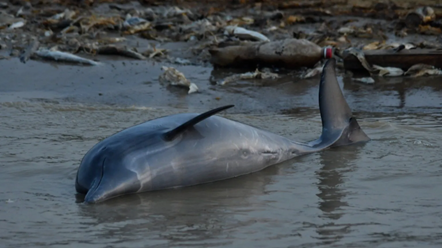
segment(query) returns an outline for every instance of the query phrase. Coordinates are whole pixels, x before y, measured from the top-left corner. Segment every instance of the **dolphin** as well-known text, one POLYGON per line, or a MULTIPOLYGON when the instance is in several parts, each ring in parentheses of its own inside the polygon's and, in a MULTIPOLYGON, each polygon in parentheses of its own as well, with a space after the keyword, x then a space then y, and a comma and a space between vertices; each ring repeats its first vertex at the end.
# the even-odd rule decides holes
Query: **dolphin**
POLYGON ((83 158, 77 172, 75 187, 78 193, 85 194, 84 203, 98 203, 114 197, 128 194, 189 186, 223 180, 255 172, 298 156, 315 152, 331 147, 368 141, 369 137, 363 131, 354 117, 343 95, 335 74, 335 59, 329 59, 324 65, 319 88, 319 105, 322 122, 322 134, 318 139, 305 143, 297 142, 273 133, 215 115, 217 113, 233 106, 224 106, 201 114, 193 113, 184 113, 157 118, 121 131, 103 140, 91 148, 83 158))

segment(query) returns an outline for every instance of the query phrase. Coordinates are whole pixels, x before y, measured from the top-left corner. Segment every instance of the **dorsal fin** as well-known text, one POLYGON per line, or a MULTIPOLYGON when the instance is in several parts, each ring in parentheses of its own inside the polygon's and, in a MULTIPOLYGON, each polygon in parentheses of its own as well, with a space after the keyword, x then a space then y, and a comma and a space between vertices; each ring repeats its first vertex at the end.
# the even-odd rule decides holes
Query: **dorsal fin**
POLYGON ((226 106, 220 107, 206 112, 199 115, 193 118, 181 125, 165 133, 164 134, 163 136, 165 140, 170 141, 172 140, 176 137, 181 133, 182 133, 189 128, 209 117, 221 111, 225 110, 234 106, 235 105, 228 105, 226 106))

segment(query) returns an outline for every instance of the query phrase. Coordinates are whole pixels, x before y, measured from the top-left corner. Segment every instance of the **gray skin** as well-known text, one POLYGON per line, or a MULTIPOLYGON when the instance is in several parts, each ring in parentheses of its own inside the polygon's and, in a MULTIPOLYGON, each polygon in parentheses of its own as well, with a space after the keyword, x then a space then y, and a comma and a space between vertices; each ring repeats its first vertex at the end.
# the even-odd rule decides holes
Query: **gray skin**
POLYGON ((84 157, 78 170, 76 181, 77 192, 85 194, 85 203, 97 203, 120 195, 188 186, 217 181, 255 172, 298 156, 322 150, 334 146, 346 145, 370 140, 360 128, 343 96, 335 75, 334 66, 335 60, 326 61, 320 82, 319 101, 323 130, 321 137, 309 143, 300 143, 272 133, 231 120, 216 116, 211 116, 202 120, 179 132, 170 139, 165 139, 165 134, 199 115, 193 113, 177 114, 156 119, 124 130, 105 139, 93 147, 84 157))

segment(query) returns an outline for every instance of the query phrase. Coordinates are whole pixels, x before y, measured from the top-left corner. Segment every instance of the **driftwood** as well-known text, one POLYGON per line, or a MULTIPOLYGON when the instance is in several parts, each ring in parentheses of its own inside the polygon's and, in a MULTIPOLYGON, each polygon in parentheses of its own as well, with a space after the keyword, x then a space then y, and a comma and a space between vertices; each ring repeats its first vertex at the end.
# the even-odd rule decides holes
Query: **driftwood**
MULTIPOLYGON (((375 64, 384 67, 396 67, 401 69, 406 70, 412 66, 418 64, 425 64, 433 66, 437 68, 442 68, 442 50, 422 49, 415 49, 411 50, 401 50, 400 52, 396 52, 392 50, 378 50, 364 51, 367 62, 372 65, 375 64)), ((359 71, 365 70, 364 68, 357 58, 357 57, 352 54, 348 53, 343 53, 344 64, 344 68, 348 70, 359 71)))
POLYGON ((132 58, 143 60, 147 58, 143 56, 143 55, 137 52, 131 50, 124 47, 120 47, 112 45, 106 45, 108 46, 99 47, 97 50, 97 54, 110 55, 119 55, 127 57, 132 58))
POLYGON ((411 12, 407 14, 404 21, 407 28, 412 29, 416 28, 420 25, 424 23, 428 23, 435 20, 436 19, 436 15, 434 11, 431 7, 420 7, 411 12))
POLYGON ((306 67, 311 67, 317 63, 320 59, 324 57, 324 50, 317 45, 307 40, 301 39, 286 39, 282 40, 264 43, 255 43, 251 42, 240 45, 236 45, 213 49, 209 50, 211 56, 211 63, 216 66, 225 67, 245 67, 268 66, 277 66, 289 68, 306 67))

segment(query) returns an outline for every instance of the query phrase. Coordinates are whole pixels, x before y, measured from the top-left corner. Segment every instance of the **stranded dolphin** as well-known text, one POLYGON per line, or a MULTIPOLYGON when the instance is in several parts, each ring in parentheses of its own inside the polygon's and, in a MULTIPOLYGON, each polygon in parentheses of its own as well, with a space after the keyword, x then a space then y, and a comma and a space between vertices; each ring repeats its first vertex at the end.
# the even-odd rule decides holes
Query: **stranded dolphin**
POLYGON ((370 140, 360 128, 341 92, 334 70, 335 62, 332 58, 325 63, 319 87, 319 104, 322 121, 322 134, 318 139, 308 143, 302 143, 231 120, 214 115, 232 106, 221 107, 202 114, 189 113, 177 114, 156 119, 128 128, 105 139, 94 146, 82 159, 76 178, 76 191, 85 195, 85 202, 90 203, 100 202, 120 195, 201 184, 236 177, 254 172, 301 155, 323 150, 329 147, 345 145, 370 140))

